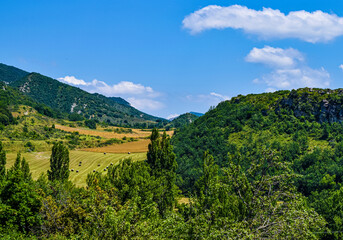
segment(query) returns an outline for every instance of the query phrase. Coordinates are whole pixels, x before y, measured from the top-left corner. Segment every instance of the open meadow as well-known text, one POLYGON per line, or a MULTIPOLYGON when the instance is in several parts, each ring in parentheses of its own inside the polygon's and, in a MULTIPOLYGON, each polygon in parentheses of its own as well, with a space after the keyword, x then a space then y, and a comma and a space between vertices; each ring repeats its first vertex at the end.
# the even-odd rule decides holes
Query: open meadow
MULTIPOLYGON (((95 170, 101 172, 105 172, 104 169, 112 164, 118 164, 122 160, 126 158, 131 158, 135 161, 146 160, 146 153, 118 154, 90 152, 80 151, 70 151, 70 169, 74 169, 70 173, 69 179, 78 187, 82 187, 86 186, 86 181, 87 175, 95 170), (79 164, 80 162, 82 162, 80 167, 79 164)), ((49 152, 44 152, 22 153, 22 156, 28 161, 33 178, 36 179, 43 173, 46 173, 50 166, 50 159, 51 151, 49 152)), ((7 163, 6 168, 9 169, 14 163, 17 153, 7 153, 7 163)))
MULTIPOLYGON (((111 138, 116 138, 120 139, 124 137, 137 138, 143 138, 147 137, 151 135, 151 131, 143 131, 139 129, 132 129, 132 133, 117 133, 113 131, 110 132, 103 129, 99 129, 93 130, 88 128, 78 127, 72 127, 56 124, 55 126, 57 130, 58 129, 68 132, 79 132, 79 134, 86 135, 97 136, 110 139, 111 138)), ((117 128, 120 129, 125 129, 123 128, 117 128)), ((106 129, 111 129, 110 127, 106 129)))

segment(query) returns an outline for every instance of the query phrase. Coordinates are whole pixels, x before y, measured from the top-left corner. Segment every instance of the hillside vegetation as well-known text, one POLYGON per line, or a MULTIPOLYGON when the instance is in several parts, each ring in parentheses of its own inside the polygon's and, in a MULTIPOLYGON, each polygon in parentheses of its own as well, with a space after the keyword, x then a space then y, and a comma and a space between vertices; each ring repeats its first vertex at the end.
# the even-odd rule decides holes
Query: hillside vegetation
POLYGON ((199 116, 196 115, 191 113, 185 113, 172 120, 167 126, 167 127, 180 128, 184 126, 188 125, 195 121, 199 116))
POLYGON ((93 118, 101 121, 118 125, 127 125, 125 124, 140 126, 139 123, 150 121, 156 121, 158 118, 145 114, 130 106, 129 103, 122 99, 113 97, 109 98, 99 94, 91 94, 80 89, 60 82, 56 80, 37 73, 31 73, 25 77, 12 83, 11 86, 14 87, 26 95, 38 102, 65 113, 75 113, 87 119, 93 118))
MULTIPOLYGON (((8 66, 4 64, 0 64, 0 90, 9 105, 28 105, 33 107, 41 113, 54 118, 62 118, 76 121, 92 119, 97 122, 102 122, 111 125, 144 128, 160 127, 166 124, 167 120, 149 115, 134 108, 126 101, 119 97, 107 97, 96 93, 92 94, 75 87, 62 83, 56 80, 38 73, 29 73, 14 67, 8 66)), ((0 104, 3 108, 4 104, 0 104)))
MULTIPOLYGON (((340 186, 343 182, 343 124, 343 89, 332 90, 328 89, 306 89, 259 94, 253 94, 245 96, 240 95, 228 101, 223 102, 190 125, 176 132, 172 140, 179 167, 177 171, 179 178, 178 184, 187 195, 194 192, 194 186, 202 177, 205 173, 203 168, 204 162, 203 155, 207 150, 214 158, 215 163, 219 165, 219 175, 225 176, 227 170, 232 164, 236 164, 246 174, 251 171, 252 163, 262 167, 268 163, 262 162, 272 156, 277 159, 279 163, 287 164, 294 175, 294 185, 299 193, 307 197, 307 203, 326 219, 329 228, 332 233, 327 232, 325 238, 331 239, 335 238, 340 239, 342 227, 341 222, 343 216, 339 206, 343 203, 338 197, 343 190, 340 186)), ((261 172, 257 171, 249 177, 260 180, 264 170, 273 174, 281 174, 282 170, 273 170, 273 168, 266 168, 261 172)))

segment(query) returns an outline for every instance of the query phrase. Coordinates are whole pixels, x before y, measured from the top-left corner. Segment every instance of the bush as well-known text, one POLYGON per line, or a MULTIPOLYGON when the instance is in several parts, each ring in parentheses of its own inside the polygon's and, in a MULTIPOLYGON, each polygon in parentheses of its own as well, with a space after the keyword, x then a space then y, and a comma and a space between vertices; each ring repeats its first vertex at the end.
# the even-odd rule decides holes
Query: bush
POLYGON ((96 121, 94 120, 86 120, 85 122, 85 126, 86 126, 91 129, 96 129, 96 121))
POLYGON ((35 151, 35 147, 34 144, 30 143, 32 142, 28 142, 23 146, 28 148, 28 150, 33 151, 35 151))

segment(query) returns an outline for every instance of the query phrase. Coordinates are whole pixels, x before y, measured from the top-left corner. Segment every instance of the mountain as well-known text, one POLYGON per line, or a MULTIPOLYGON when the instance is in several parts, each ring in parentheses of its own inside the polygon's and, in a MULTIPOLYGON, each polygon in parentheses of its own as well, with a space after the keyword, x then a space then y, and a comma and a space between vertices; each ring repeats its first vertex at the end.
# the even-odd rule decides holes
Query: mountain
POLYGON ((0 63, 0 82, 2 81, 7 83, 11 83, 16 81, 19 80, 30 73, 27 72, 22 70, 15 67, 10 66, 0 63))
POLYGON ((343 125, 343 89, 332 90, 328 89, 316 89, 307 88, 289 91, 279 91, 274 93, 252 94, 245 96, 240 95, 222 103, 189 125, 176 132, 172 139, 179 166, 178 173, 183 179, 183 190, 187 190, 197 180, 201 173, 203 153, 207 150, 213 155, 218 165, 222 167, 226 166, 228 153, 237 151, 242 147, 241 151, 248 151, 249 146, 254 149, 258 145, 264 144, 270 146, 280 146, 288 149, 286 142, 294 138, 295 133, 305 136, 316 146, 327 145, 333 145, 342 141, 343 125), (263 138, 258 144, 255 140, 263 138))
POLYGON ((203 113, 195 112, 191 112, 189 113, 195 115, 199 117, 205 115, 203 113))
POLYGON ((166 120, 146 114, 134 108, 126 101, 119 97, 107 97, 96 93, 92 94, 75 87, 62 83, 56 80, 38 73, 29 73, 13 67, 1 64, 0 69, 0 79, 7 84, 37 102, 45 105, 51 108, 66 114, 78 114, 87 119, 93 119, 117 125, 124 125, 140 127, 145 126, 151 127, 159 125, 167 121, 166 120))
MULTIPOLYGON (((220 104, 192 123, 176 132, 172 139, 178 165, 178 184, 185 194, 192 193, 193 188, 211 174, 210 168, 215 169, 214 164, 219 165, 219 174, 229 183, 228 188, 238 188, 245 186, 241 193, 243 198, 250 195, 254 188, 247 188, 244 181, 241 186, 231 184, 230 180, 240 178, 238 172, 242 173, 247 182, 255 178, 259 183, 263 182, 270 186, 260 191, 268 193, 273 186, 280 186, 287 183, 280 180, 283 176, 288 176, 291 180, 290 184, 294 186, 294 196, 306 196, 306 204, 324 218, 327 223, 328 230, 322 239, 341 239, 341 235, 334 237, 334 233, 343 229, 341 224, 337 224, 337 219, 342 219, 342 213, 338 208, 342 202, 343 184, 343 89, 317 89, 306 88, 290 91, 280 91, 272 93, 240 95, 220 104), (264 176, 267 172, 276 181, 276 185, 272 185, 264 176), (208 154, 213 155, 214 163, 209 160, 208 154)), ((209 188, 213 189, 216 185, 215 181, 209 183, 209 188)), ((214 193, 208 190, 211 198, 222 191, 214 193)), ((263 205, 264 198, 261 202, 256 203, 256 206, 263 205)))
POLYGON ((198 117, 197 115, 190 113, 185 113, 173 119, 169 124, 170 127, 180 128, 184 126, 188 125, 196 120, 198 117))

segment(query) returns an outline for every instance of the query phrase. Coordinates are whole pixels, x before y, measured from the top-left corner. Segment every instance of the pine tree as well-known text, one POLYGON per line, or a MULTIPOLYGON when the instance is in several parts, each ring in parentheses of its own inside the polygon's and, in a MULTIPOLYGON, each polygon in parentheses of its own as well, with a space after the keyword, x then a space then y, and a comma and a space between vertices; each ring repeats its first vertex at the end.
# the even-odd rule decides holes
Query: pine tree
POLYGON ((50 170, 48 170, 48 177, 50 181, 56 181, 54 180, 64 181, 68 180, 69 174, 69 152, 67 148, 61 143, 54 144, 54 145, 52 149, 52 153, 50 159, 50 170))

